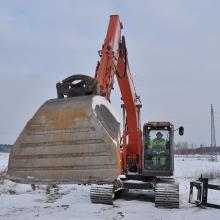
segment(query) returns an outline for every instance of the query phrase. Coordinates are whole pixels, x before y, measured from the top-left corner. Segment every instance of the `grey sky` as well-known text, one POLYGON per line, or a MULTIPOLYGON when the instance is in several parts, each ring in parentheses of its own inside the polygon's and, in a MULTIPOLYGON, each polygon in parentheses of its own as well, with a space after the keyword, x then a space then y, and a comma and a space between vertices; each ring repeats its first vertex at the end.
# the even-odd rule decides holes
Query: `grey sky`
MULTIPOLYGON (((210 144, 210 103, 214 105, 216 121, 216 133, 217 145, 220 140, 220 91, 219 87, 220 75, 220 30, 219 26, 220 18, 220 2, 212 0, 178 0, 142 0, 137 1, 127 0, 105 0, 81 1, 67 0, 62 1, 54 0, 22 1, 0 0, 0 78, 1 82, 0 91, 0 143, 13 143, 25 124, 45 100, 56 97, 55 83, 72 74, 94 74, 96 63, 99 58, 97 52, 101 48, 106 32, 110 14, 119 14, 124 26, 124 34, 126 38, 129 55, 129 61, 137 92, 141 97, 143 106, 142 113, 142 122, 150 120, 170 120, 177 126, 181 125, 185 126, 185 136, 175 140, 194 142, 198 144, 203 143, 210 144)), ((112 104, 120 112, 120 95, 116 84, 112 96, 112 104)))

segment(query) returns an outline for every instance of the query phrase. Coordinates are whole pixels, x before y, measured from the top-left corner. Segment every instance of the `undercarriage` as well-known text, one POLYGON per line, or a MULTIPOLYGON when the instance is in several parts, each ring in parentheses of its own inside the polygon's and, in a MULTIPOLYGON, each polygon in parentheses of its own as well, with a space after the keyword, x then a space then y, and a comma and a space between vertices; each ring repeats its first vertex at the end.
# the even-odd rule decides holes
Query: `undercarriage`
POLYGON ((155 206, 161 208, 179 208, 179 184, 172 178, 153 178, 152 181, 146 182, 148 181, 136 180, 131 180, 123 178, 120 178, 117 180, 113 182, 115 183, 111 184, 102 184, 92 185, 90 193, 91 202, 96 203, 112 205, 113 205, 115 199, 120 197, 120 192, 125 191, 129 192, 128 191, 132 189, 145 190, 150 190, 154 191, 155 198, 154 196, 154 198, 155 206))

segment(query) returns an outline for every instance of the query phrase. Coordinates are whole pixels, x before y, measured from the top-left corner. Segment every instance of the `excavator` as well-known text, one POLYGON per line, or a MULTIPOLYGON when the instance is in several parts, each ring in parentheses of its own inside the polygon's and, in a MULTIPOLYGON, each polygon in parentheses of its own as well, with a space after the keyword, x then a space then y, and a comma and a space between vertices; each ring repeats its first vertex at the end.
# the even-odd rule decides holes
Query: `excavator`
MULTIPOLYGON (((105 40, 99 53, 100 59, 97 64, 94 77, 86 75, 73 75, 56 84, 57 98, 46 101, 28 122, 17 139, 10 154, 8 168, 8 176, 12 181, 29 184, 62 184, 66 183, 91 184, 90 198, 93 203, 113 204, 113 200, 119 196, 122 191, 131 189, 154 190, 156 207, 179 208, 179 186, 173 177, 174 165, 174 155, 173 150, 175 130, 173 124, 167 121, 155 121, 144 123, 142 130, 140 115, 142 105, 140 98, 136 93, 128 61, 128 55, 125 38, 122 34, 123 27, 118 15, 111 15, 105 40), (123 117, 123 131, 120 135, 120 123, 110 103, 110 97, 116 77, 121 94, 123 117)), ((177 129, 181 136, 185 132, 182 126, 177 129)))

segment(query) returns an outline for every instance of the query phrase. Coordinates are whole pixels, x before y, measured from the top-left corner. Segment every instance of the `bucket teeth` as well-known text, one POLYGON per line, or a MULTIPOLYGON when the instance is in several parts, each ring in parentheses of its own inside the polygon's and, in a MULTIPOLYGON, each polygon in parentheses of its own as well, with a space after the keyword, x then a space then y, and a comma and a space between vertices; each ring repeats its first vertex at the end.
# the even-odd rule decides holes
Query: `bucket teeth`
POLYGON ((92 203, 108 204, 111 205, 113 204, 114 193, 113 190, 113 184, 108 184, 110 185, 94 185, 91 187, 90 194, 90 198, 92 203))

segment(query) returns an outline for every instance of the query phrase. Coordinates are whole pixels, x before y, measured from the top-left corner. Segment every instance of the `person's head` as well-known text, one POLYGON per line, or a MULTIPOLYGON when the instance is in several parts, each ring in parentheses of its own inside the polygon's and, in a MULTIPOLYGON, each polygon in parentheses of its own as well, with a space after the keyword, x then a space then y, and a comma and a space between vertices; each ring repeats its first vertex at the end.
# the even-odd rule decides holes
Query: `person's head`
POLYGON ((160 132, 157 132, 156 136, 159 140, 160 139, 163 137, 163 134, 160 132))

